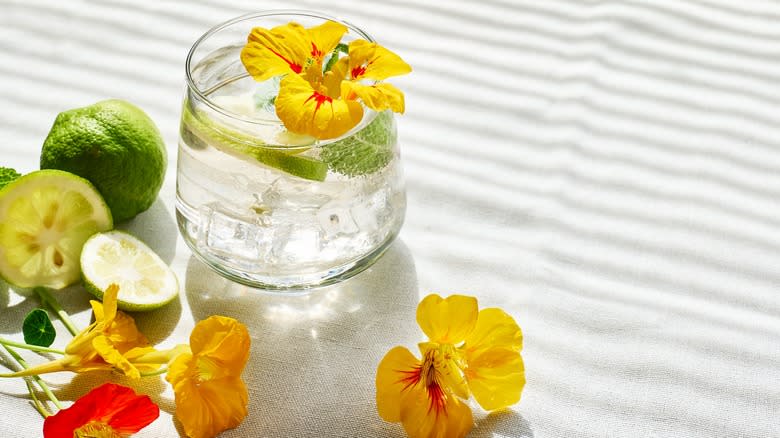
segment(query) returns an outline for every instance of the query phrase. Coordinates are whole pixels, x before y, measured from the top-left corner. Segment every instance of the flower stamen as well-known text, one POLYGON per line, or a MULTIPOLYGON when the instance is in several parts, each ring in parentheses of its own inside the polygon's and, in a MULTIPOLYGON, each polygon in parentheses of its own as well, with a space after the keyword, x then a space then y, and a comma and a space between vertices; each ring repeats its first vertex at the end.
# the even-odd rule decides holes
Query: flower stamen
POLYGON ((424 380, 429 401, 428 413, 434 412, 437 416, 441 413, 446 414, 446 405, 447 395, 440 384, 441 374, 436 365, 437 361, 436 349, 431 349, 425 353, 423 363, 421 367, 424 375, 424 380))
POLYGON ((118 434, 112 427, 104 423, 96 421, 92 421, 73 431, 75 438, 122 438, 122 435, 118 434))

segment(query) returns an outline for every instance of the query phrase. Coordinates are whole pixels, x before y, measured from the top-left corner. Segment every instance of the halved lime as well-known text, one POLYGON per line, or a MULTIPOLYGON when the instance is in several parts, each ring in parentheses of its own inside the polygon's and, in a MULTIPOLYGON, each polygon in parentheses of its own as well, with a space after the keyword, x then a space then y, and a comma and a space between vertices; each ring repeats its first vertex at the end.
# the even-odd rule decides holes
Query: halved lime
POLYGON ((132 311, 140 311, 156 309, 170 302, 178 295, 179 289, 177 278, 171 269, 151 248, 135 237, 125 232, 115 231, 94 234, 85 244, 81 256, 81 266, 85 289, 102 299, 104 291, 112 284, 119 285, 118 300, 118 307, 123 310, 132 311))
POLYGON ((111 213, 102 197, 90 182, 82 178, 67 172, 56 170, 43 170, 30 173, 15 180, 0 190, 0 274, 7 282, 20 287, 35 287, 40 286, 59 289, 78 281, 80 270, 79 259, 84 242, 94 233, 111 229, 113 225, 111 213))

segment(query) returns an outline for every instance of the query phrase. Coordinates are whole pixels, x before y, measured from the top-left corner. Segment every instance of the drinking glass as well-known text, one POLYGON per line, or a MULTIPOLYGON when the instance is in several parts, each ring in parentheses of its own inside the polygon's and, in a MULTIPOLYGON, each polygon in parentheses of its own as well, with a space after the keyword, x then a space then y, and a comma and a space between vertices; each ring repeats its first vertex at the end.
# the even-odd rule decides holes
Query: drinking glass
POLYGON ((240 283, 265 289, 302 289, 335 283, 366 269, 386 250, 401 229, 406 207, 405 192, 394 118, 391 112, 374 112, 366 107, 361 123, 341 137, 331 140, 320 140, 288 132, 276 116, 273 104, 279 85, 279 77, 258 83, 248 74, 239 57, 252 27, 268 28, 294 21, 308 28, 330 20, 342 23, 349 29, 342 42, 347 43, 352 39, 373 40, 366 32, 351 24, 323 14, 303 11, 270 11, 245 15, 215 26, 195 42, 186 60, 186 89, 182 112, 178 153, 176 215, 181 235, 194 254, 221 275, 240 283))

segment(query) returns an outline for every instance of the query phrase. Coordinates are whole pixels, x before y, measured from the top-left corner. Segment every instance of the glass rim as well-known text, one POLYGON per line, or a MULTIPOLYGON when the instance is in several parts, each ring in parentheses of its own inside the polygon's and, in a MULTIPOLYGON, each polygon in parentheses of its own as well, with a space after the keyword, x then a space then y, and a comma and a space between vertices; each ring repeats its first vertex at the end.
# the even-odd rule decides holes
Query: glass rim
MULTIPOLYGON (((196 86, 192 76, 192 63, 195 52, 207 39, 221 31, 236 24, 259 18, 279 16, 297 16, 317 18, 342 24, 362 38, 369 42, 376 42, 371 36, 360 28, 345 20, 339 19, 330 15, 314 11, 299 9, 275 9, 244 14, 213 26, 196 40, 191 47, 186 58, 185 65, 186 82, 187 88, 193 92, 198 99, 215 111, 227 117, 246 123, 264 125, 284 126, 283 122, 276 120, 250 119, 223 108, 214 102, 196 86)), ((369 111, 364 116, 362 121, 355 128, 363 124, 368 116, 375 111, 369 111)))

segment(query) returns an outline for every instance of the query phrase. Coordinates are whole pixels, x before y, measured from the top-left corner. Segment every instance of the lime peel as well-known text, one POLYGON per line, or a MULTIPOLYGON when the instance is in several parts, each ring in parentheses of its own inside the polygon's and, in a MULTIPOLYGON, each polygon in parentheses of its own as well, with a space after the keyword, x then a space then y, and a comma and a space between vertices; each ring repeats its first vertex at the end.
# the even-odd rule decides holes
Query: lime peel
POLYGON ((13 181, 17 179, 21 176, 15 169, 4 167, 0 167, 0 189, 13 181))
POLYGON ((167 166, 167 153, 166 146, 156 125, 143 110, 125 100, 111 99, 98 102, 92 105, 61 112, 56 118, 50 131, 42 146, 40 161, 40 168, 61 169, 81 176, 92 182, 110 207, 115 222, 123 222, 148 209, 154 202, 163 184, 167 166))

